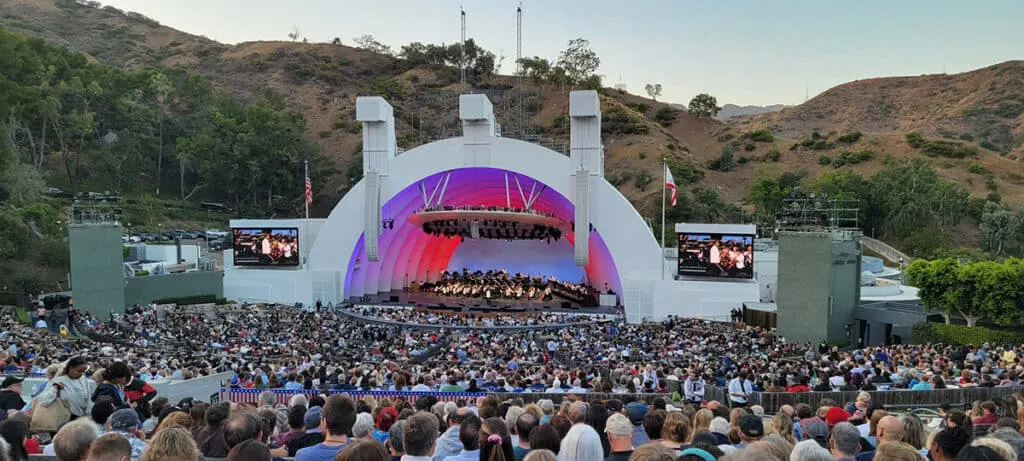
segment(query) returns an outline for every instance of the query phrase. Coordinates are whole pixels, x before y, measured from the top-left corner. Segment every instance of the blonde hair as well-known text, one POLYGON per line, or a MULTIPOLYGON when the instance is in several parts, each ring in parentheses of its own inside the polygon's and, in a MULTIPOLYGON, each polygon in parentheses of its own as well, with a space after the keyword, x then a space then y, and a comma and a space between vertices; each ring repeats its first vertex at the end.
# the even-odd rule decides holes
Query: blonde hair
POLYGON ((557 456, 552 451, 545 449, 539 450, 532 450, 525 456, 524 461, 557 461, 557 456))
POLYGON ((676 457, 675 452, 669 448, 657 443, 648 443, 636 448, 633 453, 629 458, 630 461, 674 461, 676 457))
POLYGON ((793 445, 797 443, 794 432, 795 432, 795 426, 791 417, 781 412, 779 412, 773 417, 771 425, 775 428, 777 434, 784 440, 793 445))
POLYGON ((153 434, 160 432, 162 430, 177 427, 190 428, 193 424, 193 418, 187 413, 179 411, 175 411, 167 415, 159 424, 153 434))
POLYGON ((713 420, 715 416, 713 412, 705 407, 696 412, 693 419, 693 426, 694 432, 710 432, 711 421, 713 420))
POLYGON ((197 445, 189 431, 181 427, 172 427, 158 432, 150 441, 138 461, 196 461, 200 455, 197 445))

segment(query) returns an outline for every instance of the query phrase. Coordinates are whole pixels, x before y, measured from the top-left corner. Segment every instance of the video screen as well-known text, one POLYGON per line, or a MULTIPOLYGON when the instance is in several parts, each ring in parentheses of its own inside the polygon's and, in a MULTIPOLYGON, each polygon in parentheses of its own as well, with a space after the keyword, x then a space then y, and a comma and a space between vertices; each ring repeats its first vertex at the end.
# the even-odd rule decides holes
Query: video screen
POLYGON ((753 278, 753 235, 693 234, 680 234, 678 234, 678 276, 702 276, 732 278, 753 278))
POLYGON ((297 228, 232 228, 232 239, 234 259, 234 265, 245 266, 299 266, 299 241, 297 228))

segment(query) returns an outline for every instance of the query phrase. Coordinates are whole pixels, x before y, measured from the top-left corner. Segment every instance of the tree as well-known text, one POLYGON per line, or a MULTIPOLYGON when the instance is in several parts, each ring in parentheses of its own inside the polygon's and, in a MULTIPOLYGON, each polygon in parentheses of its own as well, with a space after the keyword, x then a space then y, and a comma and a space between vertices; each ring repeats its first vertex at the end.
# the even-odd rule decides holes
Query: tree
POLYGON ((721 109, 717 104, 717 99, 714 97, 706 93, 702 93, 697 95, 689 102, 688 109, 690 113, 698 117, 705 118, 714 117, 721 109))
POLYGON ((341 45, 342 43, 340 38, 339 37, 335 37, 332 41, 332 45, 341 45))
POLYGON ((993 202, 986 202, 979 226, 980 232, 980 245, 983 250, 995 256, 999 256, 1009 253, 1014 253, 1019 250, 1020 246, 1018 231, 1021 225, 1020 216, 1015 216, 1005 207, 993 202))
POLYGON ((1024 261, 1016 258, 1010 258, 989 268, 989 272, 985 274, 984 282, 980 289, 983 299, 986 316, 1002 326, 1015 326, 1024 318, 1024 314, 1019 307, 1024 303, 1024 261))
POLYGON ((552 68, 552 63, 546 59, 537 56, 530 58, 526 57, 519 59, 520 69, 520 75, 542 81, 546 80, 551 72, 552 68))
POLYGON ((375 53, 387 55, 391 56, 393 53, 390 47, 376 40, 373 35, 364 35, 353 39, 359 48, 370 51, 375 53))
POLYGON ((951 324, 950 318, 954 308, 950 301, 954 299, 949 295, 960 282, 959 271, 960 264, 955 259, 946 258, 937 260, 930 260, 918 259, 914 261, 906 268, 905 273, 908 283, 919 290, 918 295, 925 309, 931 311, 936 311, 942 314, 946 324, 951 324))
POLYGON ((570 41, 566 49, 561 52, 558 61, 558 66, 564 68, 571 84, 577 84, 582 82, 596 72, 600 65, 600 60, 594 51, 590 49, 590 45, 589 41, 582 38, 578 38, 570 41))
POLYGON ((298 41, 298 40, 301 36, 301 28, 298 26, 292 26, 291 30, 288 35, 288 36, 293 42, 298 41))
POLYGON ((648 95, 656 102, 658 97, 660 97, 662 92, 662 86, 660 83, 652 84, 649 83, 645 85, 645 90, 648 95))
POLYGON ((158 72, 153 74, 149 81, 149 85, 152 92, 156 110, 154 111, 157 119, 158 129, 158 154, 156 176, 155 180, 156 186, 156 195, 160 196, 160 185, 163 179, 162 172, 163 151, 164 141, 163 143, 164 132, 163 121, 164 115, 167 109, 166 105, 168 96, 171 91, 171 81, 163 74, 158 72))

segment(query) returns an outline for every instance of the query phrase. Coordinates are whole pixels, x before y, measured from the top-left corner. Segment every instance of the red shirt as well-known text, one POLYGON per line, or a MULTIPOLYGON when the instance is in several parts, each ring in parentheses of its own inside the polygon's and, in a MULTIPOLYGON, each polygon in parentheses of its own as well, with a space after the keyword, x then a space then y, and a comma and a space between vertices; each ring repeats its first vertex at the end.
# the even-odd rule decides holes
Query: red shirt
POLYGON ((42 454, 41 447, 39 441, 33 437, 30 437, 25 439, 24 445, 27 452, 31 455, 35 455, 42 454))
POLYGON ((788 392, 810 392, 810 390, 808 386, 803 384, 798 384, 790 386, 787 389, 788 392))

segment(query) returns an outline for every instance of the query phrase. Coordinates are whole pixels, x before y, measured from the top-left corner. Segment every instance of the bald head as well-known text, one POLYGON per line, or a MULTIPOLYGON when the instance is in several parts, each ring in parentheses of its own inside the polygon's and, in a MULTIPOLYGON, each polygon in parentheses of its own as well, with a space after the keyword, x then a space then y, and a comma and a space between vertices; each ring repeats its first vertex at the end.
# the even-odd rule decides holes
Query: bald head
POLYGON ((468 407, 462 407, 449 414, 448 419, 449 426, 459 426, 466 420, 468 416, 473 415, 472 410, 468 407))
POLYGON ((877 426, 877 431, 879 442, 900 442, 904 434, 904 425, 898 417, 890 415, 887 415, 880 419, 877 426))

